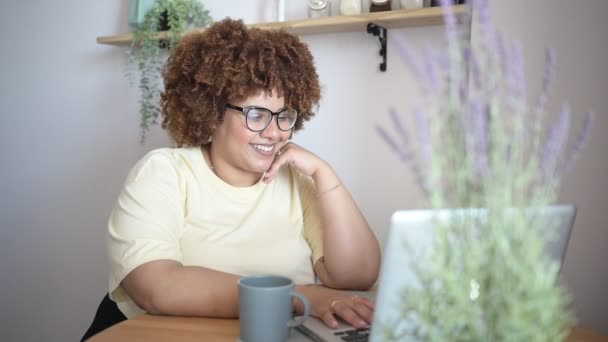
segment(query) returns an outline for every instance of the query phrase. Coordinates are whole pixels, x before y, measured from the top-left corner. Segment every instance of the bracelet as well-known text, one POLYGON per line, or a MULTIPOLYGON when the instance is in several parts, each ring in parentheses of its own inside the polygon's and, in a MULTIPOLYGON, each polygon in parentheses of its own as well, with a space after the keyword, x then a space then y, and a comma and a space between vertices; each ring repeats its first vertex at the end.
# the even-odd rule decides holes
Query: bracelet
POLYGON ((317 197, 320 197, 336 189, 343 184, 342 183, 340 180, 340 182, 329 189, 323 192, 317 194, 317 197))

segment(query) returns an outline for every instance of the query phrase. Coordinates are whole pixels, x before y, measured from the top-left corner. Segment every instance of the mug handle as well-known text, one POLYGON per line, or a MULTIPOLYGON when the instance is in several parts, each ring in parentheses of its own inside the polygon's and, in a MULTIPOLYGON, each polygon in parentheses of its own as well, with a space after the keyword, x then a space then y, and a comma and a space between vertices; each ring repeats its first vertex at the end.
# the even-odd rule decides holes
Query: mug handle
POLYGON ((291 290, 290 295, 291 297, 295 297, 304 304, 304 315, 299 319, 295 319, 295 318, 288 321, 288 327, 293 327, 302 325, 308 318, 309 317, 310 305, 308 299, 303 295, 297 292, 291 290))

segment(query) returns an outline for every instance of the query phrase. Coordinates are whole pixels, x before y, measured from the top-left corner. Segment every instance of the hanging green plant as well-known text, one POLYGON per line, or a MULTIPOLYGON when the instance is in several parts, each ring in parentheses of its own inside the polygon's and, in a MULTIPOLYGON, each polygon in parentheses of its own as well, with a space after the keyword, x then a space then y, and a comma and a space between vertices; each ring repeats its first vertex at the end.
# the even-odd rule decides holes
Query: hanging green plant
POLYGON ((161 69, 167 56, 163 49, 169 50, 176 45, 188 28, 193 27, 206 27, 212 23, 209 13, 198 0, 156 0, 154 4, 146 13, 141 23, 135 28, 133 40, 128 51, 129 67, 127 71, 127 76, 131 81, 135 81, 134 73, 138 75, 138 85, 140 92, 140 117, 141 141, 145 141, 145 135, 151 125, 157 124, 160 116, 160 97, 161 69), (167 31, 167 40, 159 40, 157 35, 158 31, 167 31))

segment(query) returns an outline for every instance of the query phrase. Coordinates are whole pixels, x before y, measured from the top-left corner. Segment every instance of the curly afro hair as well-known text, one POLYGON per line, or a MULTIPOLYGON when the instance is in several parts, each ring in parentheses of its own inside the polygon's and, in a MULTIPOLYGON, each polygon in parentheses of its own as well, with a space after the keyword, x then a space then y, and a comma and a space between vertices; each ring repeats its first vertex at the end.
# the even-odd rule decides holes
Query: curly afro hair
POLYGON ((214 128, 222 122, 227 102, 240 100, 263 91, 274 93, 285 98, 285 105, 298 110, 299 114, 294 130, 302 130, 304 122, 309 120, 314 116, 313 107, 317 107, 320 99, 320 87, 312 56, 307 46, 296 36, 281 30, 248 29, 241 20, 234 20, 227 18, 213 25, 203 32, 193 33, 184 36, 173 50, 163 69, 164 91, 161 95, 161 104, 163 119, 162 127, 168 130, 171 136, 178 146, 200 146, 209 142, 214 128))

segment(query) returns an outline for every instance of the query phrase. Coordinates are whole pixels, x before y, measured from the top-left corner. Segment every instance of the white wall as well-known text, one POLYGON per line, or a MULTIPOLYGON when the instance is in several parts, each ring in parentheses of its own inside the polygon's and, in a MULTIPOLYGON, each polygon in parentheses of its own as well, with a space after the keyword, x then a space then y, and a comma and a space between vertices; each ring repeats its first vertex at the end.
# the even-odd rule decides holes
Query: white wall
MULTIPOLYGON (((99 300, 106 291, 105 222, 123 180, 132 164, 151 148, 171 145, 164 132, 155 127, 142 147, 138 140, 137 91, 124 79, 125 57, 123 49, 95 44, 95 36, 126 33, 128 0, 31 2, 7 0, 1 2, 0 41, 4 42, 0 66, 0 94, 2 101, 0 139, 3 159, 0 168, 0 341, 67 341, 79 339, 91 320, 99 300)), ((423 202, 406 169, 398 163, 374 133, 372 125, 387 122, 386 109, 391 104, 406 113, 416 97, 415 86, 403 63, 389 45, 388 73, 378 73, 378 40, 363 32, 305 36, 316 59, 325 93, 319 115, 294 139, 330 161, 354 194, 380 239, 384 237, 390 213, 398 208, 420 207, 423 202)), ((608 316, 606 269, 601 262, 608 254, 600 249, 606 244, 607 217, 603 213, 602 195, 607 186, 602 182, 608 163, 603 147, 607 139, 601 134, 608 124, 604 118, 608 104, 603 92, 608 78, 601 62, 607 59, 607 50, 599 44, 606 25, 600 15, 607 10, 604 0, 588 1, 585 8, 580 4, 575 18, 568 9, 577 6, 564 1, 559 9, 549 9, 550 0, 544 0, 545 9, 535 4, 535 11, 525 12, 523 2, 516 13, 504 4, 505 15, 498 16, 519 36, 525 36, 525 48, 549 45, 558 47, 559 74, 558 97, 568 96, 579 113, 591 106, 599 113, 592 146, 582 157, 574 175, 566 183, 564 200, 579 204, 580 211, 565 267, 566 279, 574 292, 579 316, 584 324, 608 332, 604 317, 608 316), (549 27, 541 30, 536 23, 540 18, 549 27)), ((253 23, 272 16, 260 8, 267 0, 244 1, 228 6, 224 0, 204 0, 216 20, 228 15, 253 23)), ((416 46, 441 44, 441 27, 390 30, 389 35, 403 34, 416 46)), ((530 75, 540 76, 541 51, 535 49, 530 55, 530 75)), ((288 2, 288 19, 304 16, 299 0, 288 2)))
POLYGON ((148 149, 168 144, 162 133, 151 134, 147 147, 138 145, 137 94, 124 79, 125 55, 123 50, 96 45, 95 36, 126 31, 127 1, 63 1, 41 2, 11 0, 1 2, 0 39, 3 43, 0 67, 0 94, 2 100, 0 138, 2 153, 0 185, 0 275, 0 341, 76 341, 80 338, 106 288, 106 273, 104 224, 130 165, 148 149))

